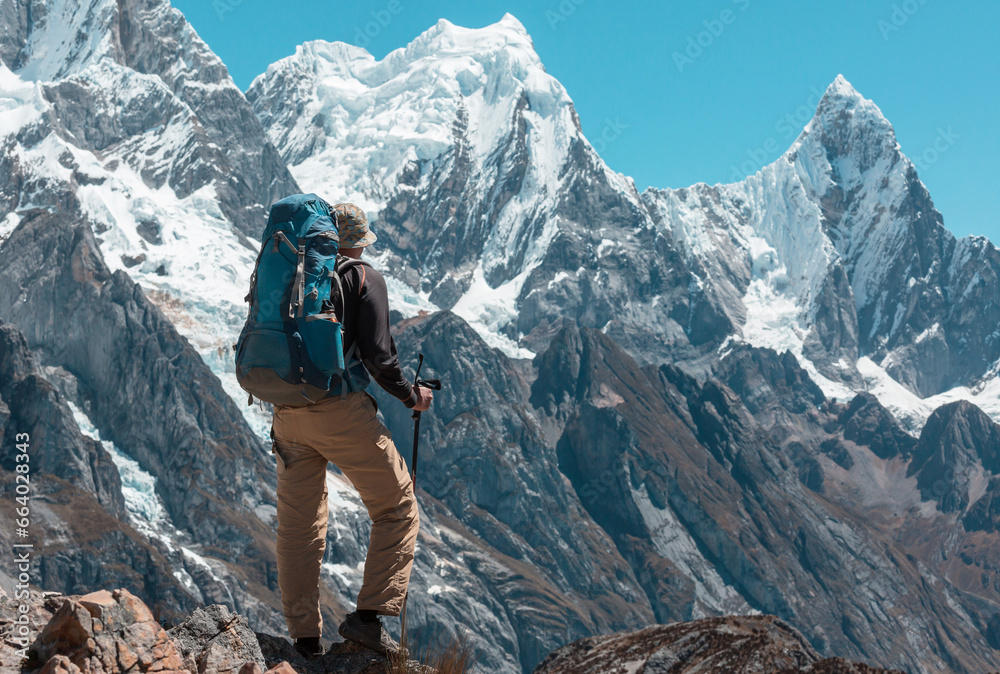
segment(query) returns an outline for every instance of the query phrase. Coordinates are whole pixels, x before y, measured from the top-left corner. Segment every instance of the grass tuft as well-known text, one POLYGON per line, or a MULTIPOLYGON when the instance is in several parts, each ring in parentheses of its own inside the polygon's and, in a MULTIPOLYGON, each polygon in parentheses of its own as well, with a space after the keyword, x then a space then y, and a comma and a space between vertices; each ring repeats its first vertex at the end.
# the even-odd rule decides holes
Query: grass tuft
POLYGON ((437 642, 426 646, 418 653, 409 654, 408 643, 401 644, 400 655, 387 657, 386 674, 469 674, 476 660, 476 654, 467 632, 463 631, 446 642, 437 642), (408 660, 409 656, 415 656, 417 664, 412 666, 408 660))

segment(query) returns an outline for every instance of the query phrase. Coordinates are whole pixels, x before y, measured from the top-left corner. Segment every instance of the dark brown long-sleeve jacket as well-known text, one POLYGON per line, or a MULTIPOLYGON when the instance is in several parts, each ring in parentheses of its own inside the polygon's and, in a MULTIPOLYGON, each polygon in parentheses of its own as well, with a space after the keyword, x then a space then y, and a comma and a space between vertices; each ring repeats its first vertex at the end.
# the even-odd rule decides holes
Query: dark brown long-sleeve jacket
POLYGON ((395 344, 390 332, 389 310, 386 284, 382 274, 366 263, 359 265, 353 265, 344 271, 342 279, 344 291, 344 314, 343 318, 345 353, 349 352, 352 345, 358 341, 357 352, 365 368, 380 387, 403 402, 409 408, 415 407, 416 399, 411 385, 402 374, 395 344))

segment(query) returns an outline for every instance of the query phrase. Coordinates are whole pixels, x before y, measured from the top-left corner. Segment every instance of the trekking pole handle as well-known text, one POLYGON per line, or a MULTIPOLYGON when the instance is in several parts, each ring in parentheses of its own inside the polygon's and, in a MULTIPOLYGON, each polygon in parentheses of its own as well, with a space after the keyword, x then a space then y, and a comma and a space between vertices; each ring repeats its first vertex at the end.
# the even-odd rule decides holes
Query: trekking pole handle
POLYGON ((419 379, 419 373, 424 360, 423 353, 418 353, 418 365, 415 372, 413 386, 422 386, 434 390, 441 390, 441 383, 439 379, 419 379))
MULTIPOLYGON (((423 363, 424 357, 423 353, 418 353, 418 365, 415 372, 413 383, 414 389, 418 386, 420 381, 419 377, 419 373, 423 363)), ((417 429, 419 428, 419 423, 421 412, 417 411, 413 411, 412 418, 416 423, 415 429, 414 448, 416 448, 417 429)))
POLYGON ((424 355, 420 352, 418 355, 418 365, 415 372, 414 379, 414 385, 416 385, 419 380, 419 373, 424 359, 424 355))

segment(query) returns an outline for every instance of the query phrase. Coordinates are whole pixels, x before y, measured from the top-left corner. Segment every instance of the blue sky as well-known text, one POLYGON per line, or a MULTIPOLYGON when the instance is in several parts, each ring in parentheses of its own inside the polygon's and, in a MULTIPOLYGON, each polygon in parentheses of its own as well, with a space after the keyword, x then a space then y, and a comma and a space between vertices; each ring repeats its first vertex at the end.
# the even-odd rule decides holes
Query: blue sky
POLYGON ((942 0, 847 0, 839 3, 747 0, 608 2, 604 0, 478 0, 379 0, 349 3, 314 0, 172 0, 227 65, 242 90, 273 61, 292 54, 296 45, 311 39, 340 40, 365 47, 378 58, 406 44, 441 18, 466 27, 488 26, 510 11, 525 25, 548 72, 560 80, 575 102, 584 130, 612 169, 633 177, 639 187, 683 187, 698 182, 731 182, 770 162, 783 152, 808 120, 822 91, 840 72, 894 124, 903 151, 914 160, 947 227, 958 235, 981 234, 1000 245, 1000 43, 993 34, 1000 23, 1000 3, 990 0, 949 3, 942 0), (597 141, 608 129, 609 143, 597 141))

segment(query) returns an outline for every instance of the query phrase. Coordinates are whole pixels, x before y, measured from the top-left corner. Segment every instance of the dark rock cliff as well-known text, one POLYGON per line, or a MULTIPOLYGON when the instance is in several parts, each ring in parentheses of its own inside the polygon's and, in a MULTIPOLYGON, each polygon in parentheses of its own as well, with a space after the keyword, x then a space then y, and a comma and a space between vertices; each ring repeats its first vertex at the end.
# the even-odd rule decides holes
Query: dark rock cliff
POLYGON ((34 544, 37 562, 29 576, 34 585, 68 593, 87 587, 124 583, 136 589, 166 618, 175 617, 192 608, 194 603, 171 573, 171 566, 164 556, 131 526, 126 514, 118 470, 103 445, 82 434, 65 397, 44 377, 22 334, 11 324, 0 322, 0 436, 5 444, 0 464, 4 470, 0 482, 12 501, 20 474, 29 488, 24 506, 28 508, 28 537, 16 539, 10 527, 0 533, 0 540, 8 548, 15 543, 34 544), (17 460, 17 444, 26 444, 28 461, 17 460), (25 474, 15 470, 20 463, 29 466, 25 474))
MULTIPOLYGON (((235 405, 198 355, 124 272, 111 273, 103 263, 90 227, 65 214, 37 211, 27 215, 0 250, 0 316, 17 326, 43 363, 54 368, 78 397, 72 402, 86 413, 104 438, 126 449, 145 471, 157 476, 156 494, 165 504, 170 520, 196 542, 237 564, 219 569, 239 591, 230 599, 224 586, 216 584, 222 596, 270 623, 274 609, 257 610, 258 601, 277 606, 272 525, 247 514, 260 505, 273 504, 274 473, 268 449, 252 434, 235 405)), ((101 447, 84 437, 76 443, 89 448, 95 458, 75 461, 92 466, 81 480, 73 479, 74 486, 85 491, 118 493, 104 498, 111 514, 122 518, 120 486, 101 447)), ((64 459, 74 444, 56 444, 55 426, 40 434, 39 463, 56 466, 56 472, 83 471, 64 459)), ((205 567, 183 556, 174 562, 189 567, 192 576, 206 576, 205 567)), ((39 380, 34 387, 52 397, 52 386, 39 380)), ((38 376, 18 384, 27 391, 38 376)), ((63 424, 76 424, 65 414, 63 424)), ((206 577, 205 592, 214 582, 206 577)), ((25 415, 29 406, 16 412, 25 415)))
MULTIPOLYGON (((506 568, 502 574, 486 566, 480 569, 489 589, 505 599, 503 606, 518 634, 521 664, 529 670, 566 636, 608 630, 654 618, 650 606, 631 568, 615 549, 607 534, 589 516, 559 470, 557 457, 525 402, 530 391, 521 373, 506 356, 488 347, 464 321, 445 311, 426 318, 403 323, 396 339, 402 353, 424 353, 426 360, 421 376, 442 378, 444 389, 436 395, 433 411, 422 418, 417 486, 448 507, 459 520, 499 554, 496 564, 506 568)), ((384 394, 379 394, 382 410, 397 445, 405 455, 412 451, 412 423, 409 411, 384 394)))

